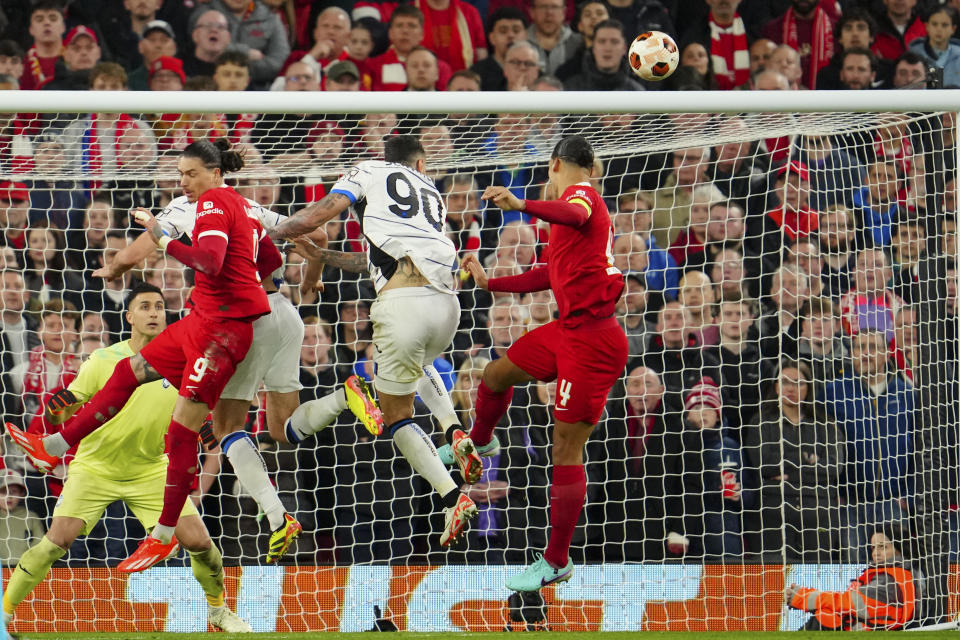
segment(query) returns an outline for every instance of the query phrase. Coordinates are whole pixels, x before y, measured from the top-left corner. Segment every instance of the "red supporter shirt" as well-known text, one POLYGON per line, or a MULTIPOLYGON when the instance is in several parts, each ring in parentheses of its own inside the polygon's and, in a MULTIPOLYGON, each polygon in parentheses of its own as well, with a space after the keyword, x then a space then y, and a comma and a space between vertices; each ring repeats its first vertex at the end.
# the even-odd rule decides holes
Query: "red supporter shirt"
POLYGON ((433 10, 426 1, 416 3, 425 15, 425 33, 422 45, 434 52, 439 60, 446 62, 454 72, 470 67, 475 61, 475 49, 485 47, 486 39, 482 20, 476 8, 466 2, 461 2, 454 0, 446 10, 433 10))
POLYGON ((590 213, 588 220, 579 227, 556 224, 550 226, 548 266, 551 286, 558 304, 559 316, 566 326, 577 326, 581 321, 573 319, 584 314, 599 318, 611 316, 624 288, 624 277, 614 265, 612 253, 613 229, 608 210, 600 194, 587 183, 579 183, 566 189, 560 199, 587 208, 590 213))
POLYGON ((195 270, 195 285, 190 300, 192 308, 205 317, 238 319, 259 317, 268 313, 270 309, 266 294, 261 284, 256 264, 258 247, 264 232, 260 222, 253 216, 247 214, 248 202, 230 186, 224 186, 212 189, 202 194, 197 201, 197 217, 191 237, 192 244, 196 247, 200 238, 211 235, 221 237, 227 241, 226 253, 219 274, 214 277, 195 270))

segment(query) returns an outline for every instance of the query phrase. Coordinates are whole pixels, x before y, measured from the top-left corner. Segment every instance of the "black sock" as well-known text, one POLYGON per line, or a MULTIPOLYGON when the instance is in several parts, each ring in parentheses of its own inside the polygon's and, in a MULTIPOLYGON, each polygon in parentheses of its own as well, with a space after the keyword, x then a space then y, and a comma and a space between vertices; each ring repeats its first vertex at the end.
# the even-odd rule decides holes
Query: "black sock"
POLYGON ((453 442, 453 437, 454 433, 458 430, 463 430, 463 427, 459 424, 454 424, 447 428, 445 432, 445 436, 446 442, 452 446, 453 442))
POLYGON ((442 502, 445 507, 452 507, 456 505, 459 499, 460 493, 460 489, 453 489, 447 494, 442 497, 442 502))

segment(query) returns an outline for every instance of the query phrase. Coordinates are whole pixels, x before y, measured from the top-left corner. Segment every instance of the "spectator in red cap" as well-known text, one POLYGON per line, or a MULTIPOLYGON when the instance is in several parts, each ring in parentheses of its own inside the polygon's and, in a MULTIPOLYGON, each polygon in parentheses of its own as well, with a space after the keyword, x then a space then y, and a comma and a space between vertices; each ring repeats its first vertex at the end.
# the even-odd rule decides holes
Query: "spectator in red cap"
POLYGON ((158 58, 162 56, 177 57, 177 44, 174 31, 170 24, 161 20, 154 20, 147 25, 138 43, 137 48, 143 63, 128 73, 128 81, 130 90, 139 91, 145 91, 149 89, 149 69, 158 58))
POLYGON ((20 182, 0 181, 0 225, 3 231, 0 241, 0 245, 14 248, 18 255, 18 261, 23 262, 22 253, 26 246, 25 232, 27 227, 30 202, 27 185, 20 182))
POLYGON ((87 90, 89 83, 89 71, 100 61, 101 51, 96 33, 92 29, 80 24, 69 31, 63 41, 63 49, 62 60, 57 62, 53 78, 42 88, 53 90, 87 90))
POLYGON ((785 246, 789 246, 817 231, 819 224, 819 213, 810 207, 810 175, 807 164, 793 160, 778 169, 774 185, 771 191, 778 199, 783 197, 783 203, 776 199, 763 217, 755 216, 748 221, 746 237, 750 239, 745 244, 750 254, 764 256, 765 270, 768 274, 781 262, 780 257, 785 246))
POLYGON ((39 0, 31 5, 29 32, 34 41, 26 55, 24 72, 20 79, 20 88, 25 90, 40 89, 53 78, 56 64, 60 59, 63 47, 62 38, 65 31, 65 23, 63 13, 63 4, 58 0, 39 0))
POLYGON ((162 56, 154 61, 149 70, 149 87, 151 91, 182 91, 186 80, 183 62, 178 58, 166 56, 162 56))
POLYGON ((741 456, 739 445, 722 431, 722 406, 720 390, 712 378, 704 377, 684 396, 684 421, 680 451, 668 451, 682 454, 669 456, 665 466, 667 480, 665 502, 667 518, 667 549, 672 554, 689 553, 696 557, 704 555, 711 557, 738 556, 742 553, 740 517, 742 487, 740 482, 741 456))

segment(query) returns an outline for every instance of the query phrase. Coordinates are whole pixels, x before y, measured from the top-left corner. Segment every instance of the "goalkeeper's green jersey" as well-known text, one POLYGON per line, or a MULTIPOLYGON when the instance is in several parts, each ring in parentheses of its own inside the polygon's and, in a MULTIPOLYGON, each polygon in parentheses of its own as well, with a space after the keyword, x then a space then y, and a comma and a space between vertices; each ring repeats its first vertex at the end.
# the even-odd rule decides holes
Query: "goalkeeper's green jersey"
MULTIPOLYGON (((166 468, 165 438, 178 393, 167 380, 162 380, 140 385, 117 415, 81 441, 75 457, 68 468, 91 473, 117 481, 133 481, 156 474, 166 468)), ((107 383, 118 361, 134 355, 128 340, 94 351, 81 367, 77 376, 68 388, 80 402, 86 402, 107 383)))

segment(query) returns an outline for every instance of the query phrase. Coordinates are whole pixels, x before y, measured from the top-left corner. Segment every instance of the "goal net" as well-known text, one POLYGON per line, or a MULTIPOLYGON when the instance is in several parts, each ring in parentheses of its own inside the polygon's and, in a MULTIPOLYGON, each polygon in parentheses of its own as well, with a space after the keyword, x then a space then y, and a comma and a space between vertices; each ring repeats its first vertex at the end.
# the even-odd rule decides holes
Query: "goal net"
MULTIPOLYGON (((784 605, 784 591, 792 585, 844 592, 869 564, 909 568, 917 594, 912 627, 947 622, 957 614, 957 475, 957 114, 920 107, 888 111, 782 112, 747 94, 725 113, 707 113, 713 93, 685 112, 605 112, 603 96, 592 113, 530 94, 527 107, 500 114, 494 96, 359 98, 352 109, 277 95, 225 100, 213 95, 163 96, 154 107, 127 93, 100 100, 110 112, 56 112, 65 100, 0 113, 0 221, 2 225, 2 391, 4 420, 38 431, 56 429, 42 420, 42 402, 71 381, 89 353, 127 337, 123 295, 139 279, 161 287, 170 323, 184 314, 193 275, 182 265, 158 252, 118 281, 104 282, 91 273, 141 232, 128 211, 141 206, 158 212, 178 195, 178 151, 195 139, 225 137, 245 149, 245 169, 228 180, 245 196, 285 216, 321 199, 351 165, 381 156, 384 137, 397 132, 418 135, 427 151, 427 172, 445 201, 447 233, 462 254, 476 253, 491 277, 518 274, 546 260, 550 228, 520 211, 502 211, 478 198, 487 185, 507 186, 520 198, 542 198, 552 149, 562 135, 584 134, 597 152, 592 185, 604 195, 616 233, 609 253, 627 281, 616 313, 628 336, 630 361, 585 449, 588 495, 570 552, 576 568, 571 582, 543 590, 544 607, 512 608, 504 582, 544 550, 549 532, 552 426, 557 387, 548 381, 515 388, 510 410, 495 432, 502 446, 469 492, 481 509, 461 544, 447 551, 438 544, 443 521, 439 499, 399 454, 387 435, 374 439, 347 413, 315 438, 294 446, 270 439, 264 392, 250 408, 248 421, 285 507, 305 526, 295 549, 277 566, 263 562, 269 526, 218 450, 206 451, 195 500, 227 566, 228 603, 258 631, 366 631, 384 617, 405 631, 498 630, 546 624, 554 630, 793 630, 807 624, 811 615, 784 605)), ((114 503, 17 610, 14 631, 205 631, 206 605, 185 556, 128 578, 113 570, 145 534, 131 510, 114 503)), ((325 268, 319 295, 303 282, 303 258, 287 254, 283 288, 307 324, 300 362, 301 402, 322 397, 352 374, 372 377, 370 305, 375 295, 367 274, 325 268)), ((463 277, 459 331, 448 352, 435 363, 464 424, 471 424, 482 369, 525 332, 554 319, 553 294, 489 294, 463 277)), ((46 530, 63 486, 62 474, 41 476, 4 435, 4 577, 46 530)), ((367 250, 357 219, 345 216, 326 224, 331 248, 349 253, 367 250)), ((443 435, 419 401, 416 419, 439 445, 443 435)))

